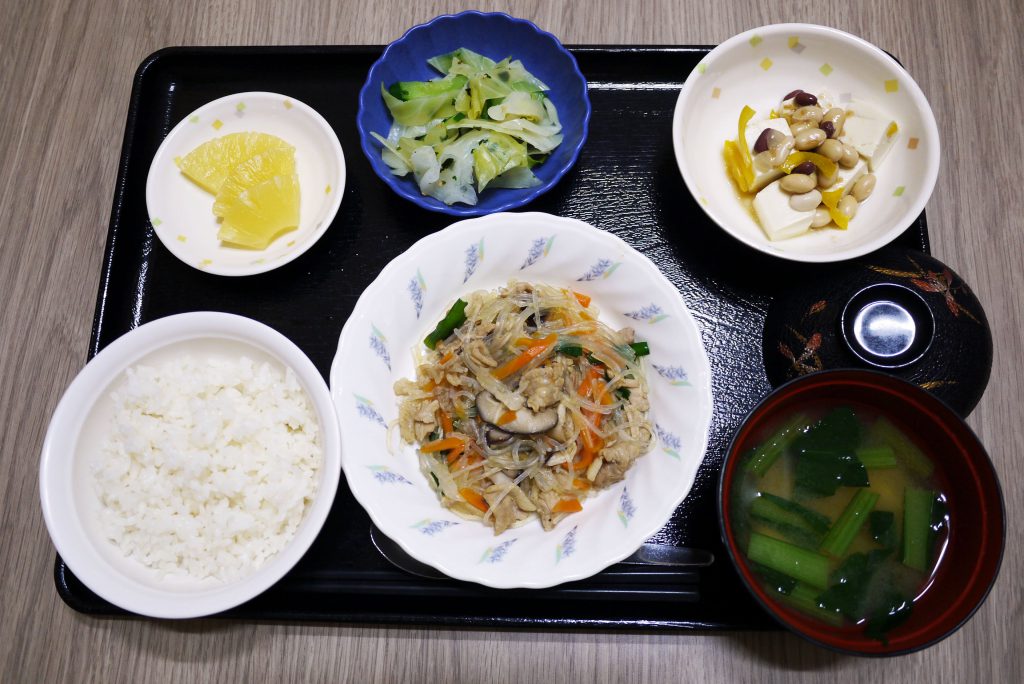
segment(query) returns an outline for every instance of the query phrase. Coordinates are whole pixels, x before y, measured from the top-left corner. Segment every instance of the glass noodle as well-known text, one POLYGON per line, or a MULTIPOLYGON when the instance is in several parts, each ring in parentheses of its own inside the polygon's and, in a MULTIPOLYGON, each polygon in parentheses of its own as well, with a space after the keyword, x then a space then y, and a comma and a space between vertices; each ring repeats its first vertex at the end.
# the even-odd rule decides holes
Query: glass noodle
POLYGON ((420 468, 445 508, 493 527, 496 534, 536 516, 547 530, 567 516, 582 509, 582 502, 593 492, 621 480, 634 461, 650 449, 653 439, 643 358, 648 345, 635 342, 633 329, 614 330, 601 322, 588 297, 560 287, 514 282, 496 291, 478 291, 457 302, 430 336, 414 350, 416 380, 401 379, 394 387, 400 403, 398 426, 404 440, 419 446, 420 468))

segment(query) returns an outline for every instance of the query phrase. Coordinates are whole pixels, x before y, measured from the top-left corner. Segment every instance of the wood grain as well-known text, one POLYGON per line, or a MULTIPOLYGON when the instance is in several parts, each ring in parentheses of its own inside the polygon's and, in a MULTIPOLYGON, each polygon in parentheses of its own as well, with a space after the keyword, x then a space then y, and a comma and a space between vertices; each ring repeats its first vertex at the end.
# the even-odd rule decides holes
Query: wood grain
POLYGON ((38 456, 49 417, 66 386, 84 363, 133 71, 146 54, 167 45, 223 45, 385 43, 433 15, 466 8, 465 3, 217 0, 123 0, 8 2, 0 3, 0 214, 6 222, 0 236, 0 550, 0 681, 247 681, 264 679, 354 681, 482 681, 576 679, 601 682, 677 679, 780 682, 849 680, 1022 682, 1024 559, 1020 523, 1024 509, 1023 466, 1017 452, 1024 439, 1020 409, 1024 272, 1022 179, 1024 38, 1021 0, 884 2, 720 1, 481 2, 475 6, 529 18, 569 43, 709 44, 756 25, 795 20, 826 24, 855 33, 899 56, 933 103, 943 140, 943 168, 928 214, 934 252, 970 282, 987 310, 996 341, 991 386, 969 422, 987 445, 1002 480, 1010 525, 1002 573, 988 601, 963 630, 925 652, 886 662, 837 656, 782 633, 710 635, 578 632, 504 632, 222 622, 160 623, 86 618, 67 608, 55 594, 51 577, 53 552, 40 512, 37 490, 38 456))

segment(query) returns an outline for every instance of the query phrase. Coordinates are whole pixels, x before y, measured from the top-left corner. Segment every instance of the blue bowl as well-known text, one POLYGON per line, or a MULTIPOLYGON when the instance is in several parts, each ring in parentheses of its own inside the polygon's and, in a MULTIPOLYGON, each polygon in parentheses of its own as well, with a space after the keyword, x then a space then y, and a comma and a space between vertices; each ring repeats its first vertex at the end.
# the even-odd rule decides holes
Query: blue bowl
POLYGON ((444 15, 409 30, 401 38, 389 45, 371 69, 360 93, 357 121, 363 151, 376 174, 398 194, 425 209, 460 216, 476 216, 521 207, 552 188, 576 161, 587 135, 591 111, 586 82, 574 58, 552 34, 543 31, 530 22, 503 14, 466 11, 455 15, 444 15), (371 130, 386 137, 393 121, 380 93, 381 84, 388 86, 397 81, 426 80, 440 76, 427 62, 429 58, 449 52, 463 46, 497 61, 509 56, 522 61, 527 70, 549 86, 548 95, 558 110, 564 139, 545 162, 533 169, 542 184, 527 189, 485 189, 475 206, 461 204, 447 205, 436 199, 422 195, 411 173, 404 177, 395 176, 381 158, 381 144, 370 136, 371 130))

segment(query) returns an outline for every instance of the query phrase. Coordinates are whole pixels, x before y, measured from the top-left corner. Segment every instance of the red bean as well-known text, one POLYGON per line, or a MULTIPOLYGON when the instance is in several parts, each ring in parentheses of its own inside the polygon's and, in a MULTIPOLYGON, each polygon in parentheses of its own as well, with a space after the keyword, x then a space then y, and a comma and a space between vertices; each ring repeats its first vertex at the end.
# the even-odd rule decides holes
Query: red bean
POLYGON ((835 125, 830 121, 823 121, 819 124, 819 128, 825 132, 828 139, 835 138, 835 125))
POLYGON ((819 99, 813 94, 801 91, 794 96, 796 104, 800 106, 805 106, 816 105, 819 99))
POLYGON ((786 94, 783 100, 788 100, 794 97, 803 92, 805 92, 800 89, 796 89, 786 94))
POLYGON ((792 169, 792 173, 795 173, 808 175, 816 172, 817 168, 813 162, 809 161, 806 161, 799 164, 792 169))
POLYGON ((756 140, 753 147, 753 152, 758 153, 763 152, 767 150, 769 146, 769 141, 771 137, 773 128, 766 128, 761 133, 756 140))

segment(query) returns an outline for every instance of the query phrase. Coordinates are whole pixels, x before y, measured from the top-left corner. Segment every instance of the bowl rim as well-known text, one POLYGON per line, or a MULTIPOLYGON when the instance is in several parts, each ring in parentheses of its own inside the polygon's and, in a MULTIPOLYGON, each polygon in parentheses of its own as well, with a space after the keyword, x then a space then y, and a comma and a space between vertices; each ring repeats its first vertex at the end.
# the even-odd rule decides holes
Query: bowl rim
MULTIPOLYGON (((459 220, 434 233, 424 236, 388 263, 369 286, 363 290, 353 310, 357 311, 370 290, 414 258, 416 249, 440 240, 446 240, 462 231, 473 229, 477 226, 518 220, 540 220, 557 224, 569 230, 597 232, 604 239, 636 255, 638 262, 652 277, 661 279, 667 288, 676 293, 679 301, 700 341, 699 350, 708 382, 700 398, 707 409, 707 423, 703 426, 700 438, 701 449, 689 487, 667 511, 664 518, 655 526, 637 535, 639 544, 665 526, 674 512, 692 492, 700 466, 706 457, 714 415, 713 386, 713 374, 706 348, 700 335, 701 328, 682 294, 649 258, 620 237, 580 219, 533 211, 529 212, 505 212, 459 220)), ((637 548, 631 548, 609 556, 607 560, 592 564, 586 571, 551 580, 508 582, 489 580, 438 564, 435 559, 423 557, 400 536, 392 536, 393 524, 380 519, 377 508, 365 502, 365 493, 350 486, 351 493, 374 525, 413 558, 457 580, 471 582, 494 589, 544 589, 591 577, 629 556, 637 548)), ((332 397, 341 393, 341 383, 334 380, 341 377, 341 348, 357 333, 348 323, 354 321, 354 316, 349 318, 339 335, 337 350, 330 371, 332 397)), ((347 477, 353 465, 343 456, 340 464, 347 477)), ((481 525, 481 530, 491 531, 481 525)), ((342 429, 342 440, 346 433, 342 429)))
MULTIPOLYGON (((236 100, 247 99, 265 100, 275 98, 289 101, 292 105, 290 110, 299 112, 315 125, 326 137, 329 146, 319 152, 325 157, 333 158, 339 166, 339 180, 320 226, 310 233, 307 239, 275 258, 264 262, 233 266, 227 268, 215 262, 204 267, 199 266, 187 259, 178 242, 165 236, 162 231, 151 229, 163 246, 175 257, 189 266, 203 272, 226 277, 241 277, 260 274, 277 269, 295 260, 313 247, 333 224, 341 205, 348 178, 348 173, 344 152, 337 134, 333 128, 318 111, 303 101, 292 96, 265 90, 255 90, 232 93, 209 101, 184 116, 164 137, 154 153, 146 174, 145 195, 147 218, 153 215, 149 197, 152 179, 157 169, 157 161, 169 154, 168 145, 181 131, 188 129, 190 119, 195 116, 201 116, 211 109, 236 100)), ((254 255, 264 250, 254 250, 254 255)))
POLYGON ((530 20, 514 17, 504 12, 485 12, 477 10, 466 10, 452 14, 443 14, 408 29, 397 39, 386 46, 382 54, 370 67, 366 80, 359 92, 356 119, 361 148, 375 174, 399 196, 424 209, 435 212, 466 218, 507 211, 524 206, 554 187, 577 162, 589 134, 589 124, 592 114, 588 82, 582 73, 574 56, 555 35, 540 28, 530 20), (584 108, 580 137, 566 162, 556 169, 550 180, 532 188, 515 189, 521 193, 495 206, 483 208, 480 201, 472 206, 461 204, 447 205, 435 198, 414 192, 403 186, 401 181, 409 179, 385 172, 376 165, 380 160, 380 151, 372 148, 370 132, 364 119, 369 107, 369 98, 376 96, 371 77, 381 65, 386 62, 392 50, 418 32, 431 29, 435 24, 458 20, 465 16, 475 16, 525 25, 537 33, 541 38, 548 39, 567 59, 572 71, 581 82, 584 108))
POLYGON ((750 596, 778 623, 794 634, 816 645, 838 653, 867 657, 881 658, 905 655, 926 649, 949 637, 964 626, 986 601, 999 575, 1006 545, 1006 516, 1005 501, 997 471, 985 447, 967 421, 936 395, 894 375, 873 369, 841 368, 818 371, 795 378, 775 388, 746 413, 733 433, 720 470, 716 499, 720 539, 726 550, 732 566, 750 596), (994 564, 992 574, 978 600, 967 612, 948 629, 933 638, 906 648, 873 652, 844 648, 820 639, 794 626, 779 613, 774 602, 766 602, 751 585, 736 556, 735 544, 726 531, 725 481, 728 472, 735 469, 740 457, 736 451, 739 436, 742 430, 763 407, 784 391, 796 385, 807 383, 826 383, 828 378, 835 375, 861 377, 873 382, 890 382, 906 391, 933 402, 958 420, 966 435, 980 447, 974 458, 975 462, 991 474, 998 502, 991 510, 997 511, 1000 528, 998 555, 994 564))
POLYGON ((225 312, 201 311, 170 315, 150 321, 120 336, 105 347, 75 376, 54 410, 42 445, 39 469, 39 495, 45 525, 60 558, 91 591, 119 608, 147 617, 178 619, 193 618, 219 613, 248 601, 275 584, 301 560, 318 536, 332 508, 340 477, 340 429, 327 384, 311 360, 286 336, 267 325, 253 319, 225 312), (113 565, 95 563, 87 548, 95 549, 103 540, 89 537, 72 538, 79 530, 66 519, 76 511, 74 503, 63 507, 57 503, 70 476, 66 467, 81 458, 75 451, 57 453, 59 433, 75 430, 66 440, 75 445, 88 415, 125 370, 149 355, 193 340, 216 339, 252 346, 274 359, 282 367, 291 368, 306 393, 319 425, 323 455, 317 492, 296 533, 284 548, 253 571, 239 579, 197 589, 195 594, 167 591, 158 587, 139 590, 117 584, 123 576, 113 565))
MULTIPOLYGON (((736 240, 760 252, 779 259, 805 263, 830 263, 854 259, 886 246, 898 237, 918 219, 934 191, 941 165, 941 140, 934 112, 920 86, 905 68, 884 50, 860 37, 833 27, 808 23, 793 22, 764 25, 747 30, 733 36, 713 48, 701 61, 706 62, 716 55, 729 51, 750 40, 755 34, 761 37, 797 31, 812 33, 826 38, 850 44, 880 60, 905 79, 902 83, 921 114, 925 138, 930 149, 934 149, 933 162, 927 164, 923 189, 905 211, 903 220, 895 222, 891 228, 874 239, 862 245, 823 254, 788 252, 775 246, 786 241, 772 242, 762 235, 755 239, 736 230, 716 212, 710 203, 696 202, 709 219, 736 240)), ((700 192, 682 152, 682 125, 683 111, 696 87, 698 71, 696 67, 687 77, 680 91, 673 114, 672 139, 676 164, 687 188, 693 198, 700 197, 700 192)))

